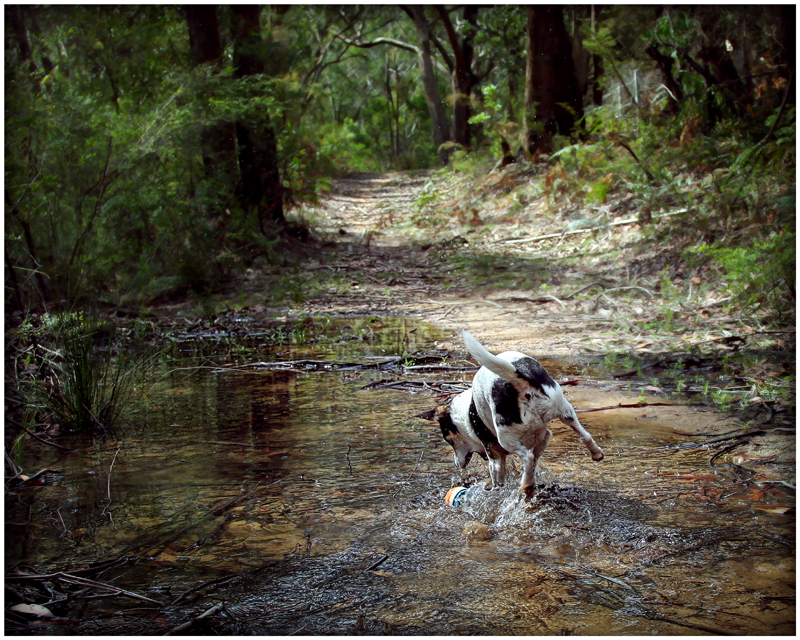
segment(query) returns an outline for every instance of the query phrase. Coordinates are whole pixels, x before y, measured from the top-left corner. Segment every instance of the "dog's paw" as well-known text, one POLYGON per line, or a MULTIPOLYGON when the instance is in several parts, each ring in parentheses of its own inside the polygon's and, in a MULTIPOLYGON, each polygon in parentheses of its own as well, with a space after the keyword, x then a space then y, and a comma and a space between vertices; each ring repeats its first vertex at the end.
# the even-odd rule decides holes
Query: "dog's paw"
POLYGON ((596 452, 592 453, 592 459, 595 461, 599 461, 603 460, 604 456, 604 454, 601 449, 600 451, 599 448, 596 452))

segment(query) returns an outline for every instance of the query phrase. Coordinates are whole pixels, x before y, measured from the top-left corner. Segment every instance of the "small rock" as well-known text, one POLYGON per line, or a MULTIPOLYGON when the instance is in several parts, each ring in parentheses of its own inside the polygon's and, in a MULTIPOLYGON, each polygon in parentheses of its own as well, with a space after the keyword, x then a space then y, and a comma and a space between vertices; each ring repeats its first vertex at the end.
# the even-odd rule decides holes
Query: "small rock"
POLYGON ((476 521, 468 521, 462 530, 462 534, 472 541, 486 541, 491 538, 491 534, 489 528, 486 524, 476 521))

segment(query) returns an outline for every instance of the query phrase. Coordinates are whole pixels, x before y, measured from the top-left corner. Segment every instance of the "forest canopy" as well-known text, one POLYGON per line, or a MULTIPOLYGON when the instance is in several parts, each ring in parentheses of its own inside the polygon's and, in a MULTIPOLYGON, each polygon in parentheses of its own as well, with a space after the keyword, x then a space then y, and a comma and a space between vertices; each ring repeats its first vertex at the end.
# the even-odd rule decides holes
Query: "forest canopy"
POLYGON ((691 200, 699 217, 734 217, 758 228, 757 238, 741 246, 718 245, 710 234, 706 253, 742 274, 757 256, 776 273, 788 272, 794 253, 795 89, 795 6, 597 6, 441 5, 133 6, 5 6, 6 137, 5 150, 6 303, 9 309, 59 309, 96 301, 151 300, 154 283, 167 281, 202 293, 257 258, 282 262, 283 249, 308 237, 290 211, 321 197, 337 173, 417 169, 462 170, 466 162, 492 169, 525 162, 562 166, 572 187, 602 200, 613 189, 637 193, 642 223, 649 224, 655 211, 691 200), (701 200, 689 193, 687 176, 702 176, 708 187, 701 200))

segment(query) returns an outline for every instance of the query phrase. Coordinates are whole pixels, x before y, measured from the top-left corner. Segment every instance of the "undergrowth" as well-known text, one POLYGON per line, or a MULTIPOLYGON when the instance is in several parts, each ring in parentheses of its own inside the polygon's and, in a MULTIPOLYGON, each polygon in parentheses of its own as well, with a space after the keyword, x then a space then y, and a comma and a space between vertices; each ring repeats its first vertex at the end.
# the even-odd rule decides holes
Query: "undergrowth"
POLYGON ((120 424, 126 411, 136 397, 137 384, 143 379, 154 359, 152 350, 142 346, 138 336, 130 336, 132 344, 123 345, 113 323, 80 313, 44 314, 34 325, 29 319, 12 331, 13 346, 19 356, 7 363, 7 373, 12 399, 18 394, 24 400, 23 423, 57 425, 65 432, 92 433, 107 431, 120 424))

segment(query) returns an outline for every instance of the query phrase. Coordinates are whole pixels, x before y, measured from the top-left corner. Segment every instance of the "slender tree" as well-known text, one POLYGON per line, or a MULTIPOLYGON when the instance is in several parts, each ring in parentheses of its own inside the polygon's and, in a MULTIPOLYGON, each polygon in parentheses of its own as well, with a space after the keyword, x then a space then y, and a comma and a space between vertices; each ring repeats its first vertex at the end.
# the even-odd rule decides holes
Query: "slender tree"
POLYGON ((441 162, 446 164, 449 154, 443 145, 450 140, 447 129, 447 121, 444 102, 441 98, 432 60, 430 26, 426 17, 424 7, 419 5, 402 6, 414 22, 418 41, 418 57, 425 97, 432 123, 434 142, 437 148, 441 162))
POLYGON ((451 125, 451 138, 457 143, 465 147, 470 147, 472 134, 469 121, 471 116, 471 97, 473 88, 477 83, 477 78, 472 69, 473 45, 473 35, 477 28, 477 17, 478 7, 474 5, 468 5, 464 7, 463 14, 465 25, 461 38, 457 33, 450 19, 448 11, 442 5, 436 5, 453 52, 452 78, 453 88, 453 105, 451 125))

